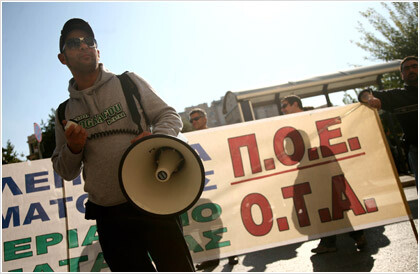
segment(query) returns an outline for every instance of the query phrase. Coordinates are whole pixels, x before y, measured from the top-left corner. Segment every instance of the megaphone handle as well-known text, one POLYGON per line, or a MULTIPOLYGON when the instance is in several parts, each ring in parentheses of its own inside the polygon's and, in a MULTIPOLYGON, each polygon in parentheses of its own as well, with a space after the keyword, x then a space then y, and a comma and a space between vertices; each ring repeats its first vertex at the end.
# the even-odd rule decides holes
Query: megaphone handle
POLYGON ((136 141, 141 139, 142 138, 147 136, 152 135, 152 133, 148 131, 143 131, 133 139, 131 141, 132 144, 136 142, 136 141))

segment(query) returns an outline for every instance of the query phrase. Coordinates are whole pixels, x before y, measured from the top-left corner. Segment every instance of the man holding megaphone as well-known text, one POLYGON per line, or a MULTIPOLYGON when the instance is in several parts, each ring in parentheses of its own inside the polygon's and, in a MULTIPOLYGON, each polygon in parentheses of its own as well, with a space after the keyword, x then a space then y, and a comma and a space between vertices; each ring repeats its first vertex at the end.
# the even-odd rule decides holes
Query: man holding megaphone
POLYGON ((68 67, 73 76, 68 87, 70 98, 57 109, 55 124, 56 146, 52 159, 54 170, 64 179, 69 181, 75 179, 83 170, 84 188, 88 195, 85 218, 96 220, 99 239, 105 260, 112 271, 176 271, 183 272, 194 271, 192 259, 183 235, 179 215, 157 216, 137 209, 129 202, 119 182, 120 161, 131 144, 151 137, 150 127, 154 135, 177 136, 182 127, 181 119, 174 109, 166 104, 141 77, 131 72, 123 74, 130 79, 123 80, 104 68, 103 64, 99 63, 99 52, 93 31, 89 24, 81 19, 73 18, 65 23, 61 32, 59 61, 68 67), (134 88, 127 96, 127 83, 134 83, 134 88), (134 105, 136 112, 132 111, 134 105))

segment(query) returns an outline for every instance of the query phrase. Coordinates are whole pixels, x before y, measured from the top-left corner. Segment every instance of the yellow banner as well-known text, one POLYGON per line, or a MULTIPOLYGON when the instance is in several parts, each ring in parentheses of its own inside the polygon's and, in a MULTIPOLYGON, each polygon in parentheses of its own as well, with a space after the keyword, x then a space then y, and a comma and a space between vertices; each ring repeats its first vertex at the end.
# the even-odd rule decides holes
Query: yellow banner
POLYGON ((377 113, 373 110, 360 104, 353 104, 347 106, 316 110, 188 133, 186 137, 202 158, 205 167, 207 183, 201 199, 183 218, 186 237, 195 260, 200 261, 218 257, 224 257, 312 239, 334 234, 408 220, 407 213, 399 184, 399 179, 390 157, 377 113))
MULTIPOLYGON (((185 238, 195 262, 225 257, 308 240, 334 234, 408 220, 408 213, 399 182, 377 114, 374 110, 359 104, 329 108, 192 132, 184 134, 202 159, 205 168, 206 184, 200 200, 187 212, 182 215, 185 238)), ((71 182, 64 181, 53 171, 50 159, 2 166, 2 221, 2 271, 49 271, 70 272, 109 271, 99 245, 95 222, 83 219, 87 194, 83 192, 83 181, 80 177, 71 182)), ((124 235, 115 235, 116 240, 125 240, 124 235)))

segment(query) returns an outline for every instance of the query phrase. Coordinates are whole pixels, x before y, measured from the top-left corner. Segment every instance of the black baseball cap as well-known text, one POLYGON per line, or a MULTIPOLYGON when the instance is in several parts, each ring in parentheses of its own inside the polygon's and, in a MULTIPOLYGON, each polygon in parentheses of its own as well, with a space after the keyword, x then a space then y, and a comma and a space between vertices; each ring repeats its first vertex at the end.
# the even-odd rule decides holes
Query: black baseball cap
POLYGON ((64 24, 62 31, 61 29, 60 43, 59 46, 60 54, 63 50, 64 44, 69 33, 74 30, 82 30, 89 34, 91 37, 95 37, 92 29, 88 23, 82 19, 78 18, 74 18, 69 20, 64 24))

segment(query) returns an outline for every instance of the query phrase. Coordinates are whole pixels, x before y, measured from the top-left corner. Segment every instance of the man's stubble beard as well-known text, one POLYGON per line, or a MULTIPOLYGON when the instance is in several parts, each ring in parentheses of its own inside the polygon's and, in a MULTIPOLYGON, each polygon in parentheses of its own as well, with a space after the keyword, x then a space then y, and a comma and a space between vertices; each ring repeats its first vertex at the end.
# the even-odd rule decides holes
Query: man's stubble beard
POLYGON ((98 68, 99 64, 99 59, 95 56, 90 63, 86 64, 78 63, 80 62, 74 62, 77 64, 72 64, 72 63, 68 58, 66 54, 63 55, 65 56, 68 68, 72 71, 75 71, 79 73, 91 73, 93 72, 98 68))
POLYGON ((417 88, 418 84, 418 76, 416 75, 411 76, 413 77, 407 76, 404 80, 405 84, 409 86, 416 86, 417 88))

